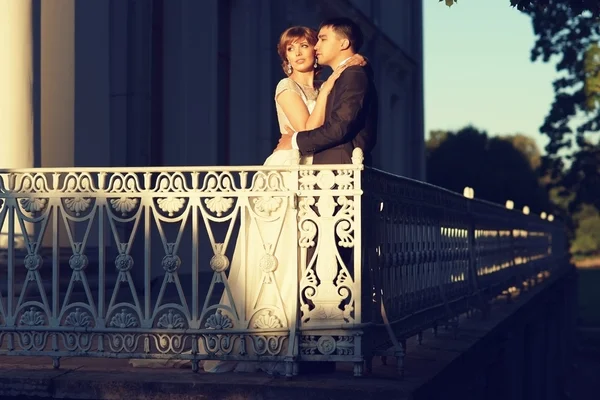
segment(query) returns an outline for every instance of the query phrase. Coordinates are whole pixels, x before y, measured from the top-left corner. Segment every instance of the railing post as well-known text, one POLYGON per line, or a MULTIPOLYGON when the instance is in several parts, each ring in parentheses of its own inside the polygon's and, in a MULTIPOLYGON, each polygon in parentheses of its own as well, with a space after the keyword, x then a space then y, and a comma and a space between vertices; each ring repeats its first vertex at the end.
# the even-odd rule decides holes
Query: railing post
MULTIPOLYGON (((362 241, 364 240, 363 231, 363 200, 364 194, 362 178, 362 171, 364 171, 364 156, 361 149, 354 149, 352 157, 352 162, 355 167, 352 173, 354 180, 354 190, 358 191, 357 195, 353 196, 354 210, 353 220, 354 224, 354 244, 352 248, 353 253, 351 258, 354 282, 353 290, 359 293, 354 293, 355 303, 355 321, 359 324, 363 324, 363 293, 362 278, 364 274, 362 261, 363 257, 362 253, 363 249, 362 241)), ((365 355, 364 346, 366 341, 364 339, 364 333, 359 334, 355 333, 355 339, 354 376, 362 376, 365 363, 365 355)))
POLYGON ((442 266, 441 261, 441 246, 442 236, 441 231, 444 211, 440 210, 441 214, 437 214, 437 217, 435 221, 435 245, 434 249, 435 271, 434 276, 437 276, 437 286, 439 291, 440 297, 444 304, 448 320, 453 330, 453 335, 456 337, 458 330, 459 319, 458 318, 451 308, 446 295, 444 286, 446 277, 441 275, 442 266))
MULTIPOLYGON (((362 249, 361 254, 362 270, 361 283, 362 305, 361 314, 363 323, 370 323, 375 324, 381 322, 376 318, 377 312, 377 306, 381 304, 381 295, 377 289, 379 262, 380 257, 376 253, 377 250, 376 245, 381 242, 379 231, 376 227, 378 225, 381 213, 375 213, 377 203, 381 200, 376 197, 376 187, 375 176, 369 175, 369 171, 364 171, 362 182, 361 216, 362 222, 361 243, 362 249)), ((373 329, 369 328, 362 347, 365 355, 365 367, 368 374, 372 372, 373 349, 371 337, 374 335, 373 329)))
POLYGON ((472 296, 474 295, 477 299, 482 318, 487 318, 489 314, 489 305, 482 292, 479 282, 479 279, 477 271, 477 246, 475 234, 476 230, 476 226, 475 217, 472 210, 472 200, 467 200, 468 238, 469 266, 469 270, 471 283, 472 296))
MULTIPOLYGON (((294 294, 292 293, 294 300, 294 307, 291 308, 296 311, 293 318, 290 318, 291 324, 289 331, 289 337, 287 354, 285 358, 286 367, 285 372, 287 378, 297 375, 299 370, 298 358, 299 352, 299 319, 301 314, 299 297, 300 289, 300 275, 302 270, 301 259, 300 255, 302 251, 299 245, 296 250, 296 254, 295 263, 297 272, 295 276, 294 294)), ((289 207, 293 208, 296 224, 299 220, 298 194, 299 188, 299 158, 295 168, 289 172, 292 175, 289 181, 293 187, 287 188, 293 192, 287 200, 289 203, 289 207)), ((295 243, 299 243, 299 235, 297 228, 296 233, 295 243)))

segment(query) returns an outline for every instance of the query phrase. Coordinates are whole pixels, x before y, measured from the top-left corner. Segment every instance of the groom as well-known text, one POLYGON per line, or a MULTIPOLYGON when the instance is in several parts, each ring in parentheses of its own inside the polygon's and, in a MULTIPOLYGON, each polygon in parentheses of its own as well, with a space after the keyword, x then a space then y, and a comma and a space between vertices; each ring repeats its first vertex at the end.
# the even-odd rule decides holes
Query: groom
MULTIPOLYGON (((368 63, 365 67, 351 66, 342 72, 327 99, 326 112, 324 124, 319 128, 295 133, 287 128, 289 135, 282 135, 276 150, 298 149, 302 156, 313 155, 313 164, 352 164, 351 156, 354 148, 359 147, 364 151, 366 165, 370 163, 370 153, 376 141, 378 111, 376 90, 373 81, 372 67, 368 63)), ((324 21, 319 28, 318 39, 315 49, 319 64, 328 66, 334 69, 345 62, 359 50, 363 41, 363 35, 358 25, 348 18, 335 18, 324 21)))

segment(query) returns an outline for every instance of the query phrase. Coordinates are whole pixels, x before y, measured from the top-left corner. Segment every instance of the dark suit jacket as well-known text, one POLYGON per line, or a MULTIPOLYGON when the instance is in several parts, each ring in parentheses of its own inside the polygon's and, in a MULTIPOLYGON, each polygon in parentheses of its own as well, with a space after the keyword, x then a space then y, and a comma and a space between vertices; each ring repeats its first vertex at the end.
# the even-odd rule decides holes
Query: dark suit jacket
POLYGON ((340 75, 327 99, 326 112, 324 123, 321 127, 307 131, 298 132, 296 139, 300 153, 304 156, 313 154, 313 164, 347 164, 351 163, 352 150, 356 147, 360 147, 365 155, 365 164, 370 165, 370 159, 369 155, 376 142, 378 112, 377 93, 373 81, 372 69, 368 65, 364 67, 356 66, 349 67, 340 75))

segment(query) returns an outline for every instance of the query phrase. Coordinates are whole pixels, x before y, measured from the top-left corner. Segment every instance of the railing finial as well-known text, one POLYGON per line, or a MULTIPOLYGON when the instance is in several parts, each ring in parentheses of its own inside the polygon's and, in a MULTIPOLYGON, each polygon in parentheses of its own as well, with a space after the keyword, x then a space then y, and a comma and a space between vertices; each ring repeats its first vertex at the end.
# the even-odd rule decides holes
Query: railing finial
POLYGON ((464 188, 463 192, 463 196, 470 199, 474 199, 474 189, 468 186, 464 188))
POLYGON ((363 164, 364 160, 364 154, 361 148, 357 147, 353 149, 352 156, 352 163, 355 165, 359 165, 363 164))

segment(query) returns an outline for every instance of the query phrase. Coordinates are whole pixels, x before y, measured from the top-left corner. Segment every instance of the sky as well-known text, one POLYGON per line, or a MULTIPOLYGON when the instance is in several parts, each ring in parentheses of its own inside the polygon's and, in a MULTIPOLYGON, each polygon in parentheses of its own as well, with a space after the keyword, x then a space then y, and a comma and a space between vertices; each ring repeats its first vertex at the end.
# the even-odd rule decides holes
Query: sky
POLYGON ((467 125, 472 125, 493 135, 502 134, 522 133, 534 137, 542 153, 548 139, 538 132, 553 100, 552 81, 558 76, 553 63, 530 62, 530 52, 535 40, 530 18, 509 6, 509 0, 461 0, 450 8, 435 0, 423 0, 424 26, 425 133, 427 138, 431 130, 457 130, 467 125))

